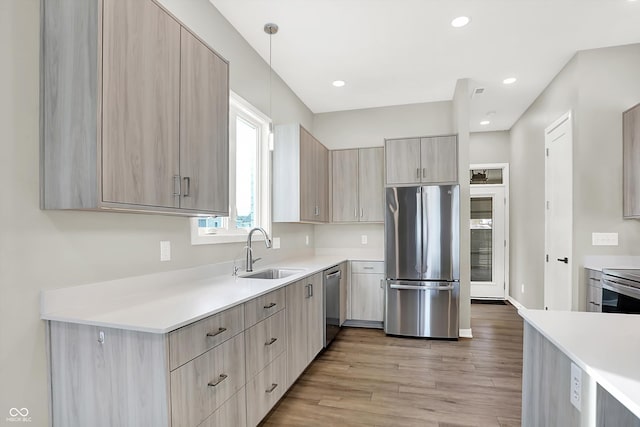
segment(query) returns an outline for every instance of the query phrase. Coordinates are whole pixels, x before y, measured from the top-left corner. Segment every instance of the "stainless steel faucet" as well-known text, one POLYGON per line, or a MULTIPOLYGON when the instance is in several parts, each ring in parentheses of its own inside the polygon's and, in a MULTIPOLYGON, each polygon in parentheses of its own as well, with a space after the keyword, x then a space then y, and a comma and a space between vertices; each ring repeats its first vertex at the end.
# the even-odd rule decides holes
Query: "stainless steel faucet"
POLYGON ((253 272, 253 262, 259 260, 260 258, 253 259, 251 242, 252 234, 256 231, 261 231, 265 238, 265 244, 267 248, 272 248, 272 243, 267 233, 263 228, 259 227, 254 227, 256 228, 251 229, 248 235, 247 243, 246 250, 247 248, 246 261, 246 272, 253 272))

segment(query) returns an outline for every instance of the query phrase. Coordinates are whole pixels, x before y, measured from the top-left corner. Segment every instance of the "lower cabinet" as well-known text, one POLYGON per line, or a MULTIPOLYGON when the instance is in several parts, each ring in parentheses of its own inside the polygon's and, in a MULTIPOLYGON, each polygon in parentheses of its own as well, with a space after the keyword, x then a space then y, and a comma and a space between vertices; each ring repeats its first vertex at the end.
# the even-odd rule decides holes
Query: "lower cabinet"
POLYGON ((286 287, 287 325, 287 388, 293 383, 315 357, 323 347, 323 301, 322 272, 296 282, 286 287))
MULTIPOLYGON (((384 318, 384 266, 383 262, 375 262, 353 261, 351 264, 351 279, 349 287, 349 320, 359 322, 382 322, 384 318)), ((363 323, 363 325, 374 326, 371 324, 363 323)), ((351 325, 356 326, 356 324, 350 323, 351 325)))
POLYGON ((602 273, 599 271, 584 268, 585 285, 584 286, 586 299, 585 304, 585 311, 590 312, 602 312, 602 292, 601 277, 602 273))
POLYGON ((323 303, 322 272, 307 278, 176 330, 164 335, 52 321, 48 322, 52 400, 52 427, 109 427, 113 426, 160 427, 235 427, 256 426, 284 394, 289 386, 321 349, 323 344, 323 303), (294 359, 293 355, 301 355, 295 374, 289 381, 288 361, 294 359), (287 345, 291 336, 293 345, 287 345), (289 303, 293 314, 289 316, 289 303))

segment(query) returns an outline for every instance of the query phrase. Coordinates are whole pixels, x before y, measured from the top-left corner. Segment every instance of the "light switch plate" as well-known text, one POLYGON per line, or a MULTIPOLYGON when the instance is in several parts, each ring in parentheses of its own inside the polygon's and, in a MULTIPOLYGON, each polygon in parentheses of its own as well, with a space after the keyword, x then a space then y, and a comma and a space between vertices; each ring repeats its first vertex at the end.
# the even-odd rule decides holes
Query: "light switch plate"
POLYGON ((170 261, 171 259, 171 250, 170 241, 160 241, 160 261, 164 262, 165 261, 170 261))
POLYGON ((368 242, 368 236, 366 235, 361 235, 361 244, 366 245, 368 242))
POLYGON ((275 249, 279 249, 280 247, 280 238, 278 237, 274 237, 272 240, 272 248, 275 249))
POLYGON ((305 243, 308 247, 310 241, 309 236, 310 235, 305 235, 305 243))
POLYGON ((592 246, 618 246, 618 233, 601 233, 594 232, 592 235, 592 246))
POLYGON ((581 411, 581 402, 582 380, 582 370, 578 366, 571 362, 571 374, 570 397, 571 404, 579 410, 577 411, 581 411))

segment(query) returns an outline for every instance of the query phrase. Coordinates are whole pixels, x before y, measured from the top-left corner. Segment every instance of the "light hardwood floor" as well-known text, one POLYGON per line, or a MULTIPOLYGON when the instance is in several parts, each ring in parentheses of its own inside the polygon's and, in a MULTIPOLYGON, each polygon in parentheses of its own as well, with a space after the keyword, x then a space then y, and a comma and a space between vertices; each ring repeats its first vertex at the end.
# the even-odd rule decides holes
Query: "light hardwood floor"
POLYGON ((264 427, 281 426, 520 426, 521 407, 522 355, 522 321, 513 307, 509 305, 472 304, 472 326, 474 338, 449 341, 388 337, 380 330, 344 328, 327 351, 319 355, 262 423, 264 427))

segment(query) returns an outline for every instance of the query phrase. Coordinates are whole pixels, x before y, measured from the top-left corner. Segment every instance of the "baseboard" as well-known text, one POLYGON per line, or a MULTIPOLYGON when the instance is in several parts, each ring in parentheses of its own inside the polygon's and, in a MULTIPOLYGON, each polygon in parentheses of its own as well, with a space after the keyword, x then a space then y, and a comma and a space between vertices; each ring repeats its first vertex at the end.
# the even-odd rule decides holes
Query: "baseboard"
POLYGON ((508 303, 509 302, 515 307, 519 310, 524 309, 526 309, 526 307, 519 302, 517 300, 510 296, 508 296, 507 299, 508 303))
POLYGON ((377 321, 354 320, 346 320, 343 324, 343 326, 352 327, 370 328, 379 329, 384 329, 383 326, 383 322, 377 321))
POLYGON ((468 329, 459 329, 459 337, 462 338, 473 338, 472 331, 472 329, 470 328, 468 329))

